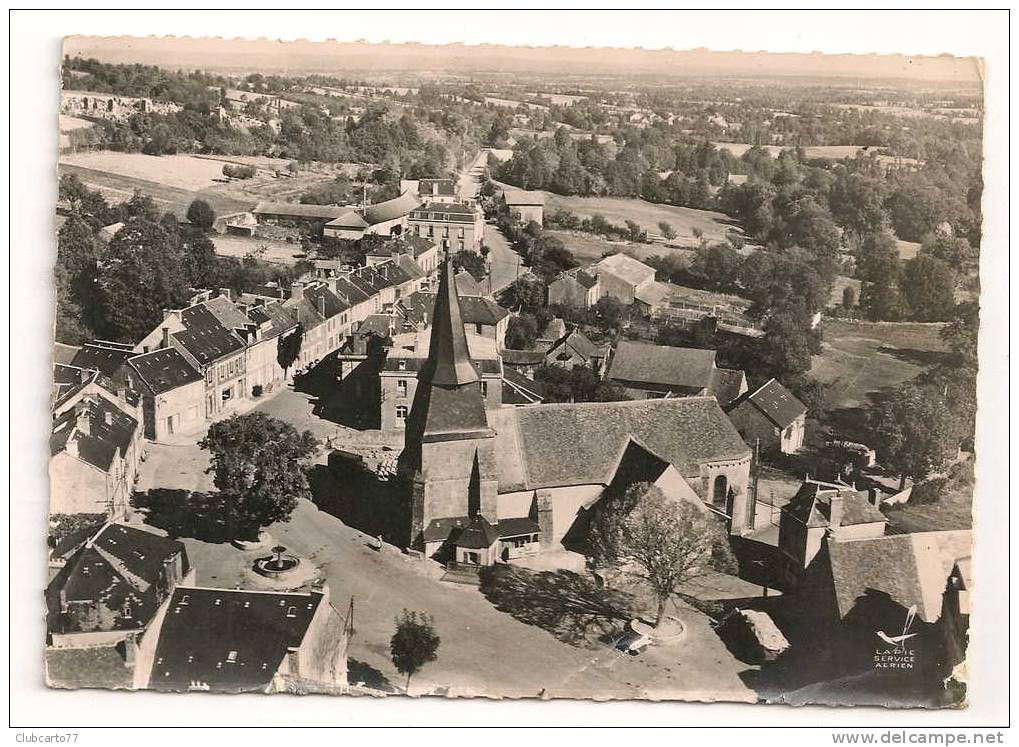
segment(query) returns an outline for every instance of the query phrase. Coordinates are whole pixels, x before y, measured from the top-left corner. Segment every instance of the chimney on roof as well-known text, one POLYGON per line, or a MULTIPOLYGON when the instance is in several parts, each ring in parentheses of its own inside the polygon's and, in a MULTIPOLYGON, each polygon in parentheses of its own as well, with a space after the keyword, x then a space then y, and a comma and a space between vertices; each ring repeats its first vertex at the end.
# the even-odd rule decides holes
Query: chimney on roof
POLYGON ((290 287, 290 299, 298 299, 303 292, 303 285, 298 282, 293 282, 290 287))
POLYGON ((80 369, 79 378, 81 384, 86 384, 91 377, 92 373, 90 370, 82 368, 84 369, 80 369))
POLYGON ((432 184, 432 195, 434 196, 438 196, 439 192, 439 185, 437 181, 433 181, 432 184))
POLYGON ((836 491, 832 496, 830 500, 829 530, 836 530, 841 527, 844 514, 844 498, 841 492, 836 491))
POLYGON ((228 300, 232 300, 232 291, 228 288, 219 288, 218 291, 220 296, 224 297, 228 300))
POLYGON ((170 334, 169 327, 162 327, 162 343, 161 347, 165 349, 166 348, 170 347, 170 334))
POLYGON ((325 300, 324 296, 320 295, 317 299, 317 306, 319 314, 324 318, 326 318, 326 311, 325 300))
POLYGON ((108 426, 112 425, 113 419, 112 413, 108 411, 104 411, 103 416, 104 423, 108 426))
POLYGON ((73 433, 72 433, 68 440, 66 444, 65 449, 68 455, 76 458, 79 456, 78 445, 73 433))

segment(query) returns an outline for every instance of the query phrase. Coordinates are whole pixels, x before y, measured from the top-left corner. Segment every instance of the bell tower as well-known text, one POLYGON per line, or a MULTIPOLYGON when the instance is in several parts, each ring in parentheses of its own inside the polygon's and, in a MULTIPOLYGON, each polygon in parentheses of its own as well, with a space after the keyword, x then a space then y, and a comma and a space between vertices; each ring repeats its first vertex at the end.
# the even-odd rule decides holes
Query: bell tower
POLYGON ((436 519, 466 519, 480 514, 493 524, 497 522, 497 478, 494 453, 494 433, 488 424, 478 371, 471 359, 450 260, 447 255, 441 263, 427 359, 419 372, 413 403, 406 422, 404 450, 400 458, 401 469, 412 476, 410 546, 424 548, 423 530, 436 519))

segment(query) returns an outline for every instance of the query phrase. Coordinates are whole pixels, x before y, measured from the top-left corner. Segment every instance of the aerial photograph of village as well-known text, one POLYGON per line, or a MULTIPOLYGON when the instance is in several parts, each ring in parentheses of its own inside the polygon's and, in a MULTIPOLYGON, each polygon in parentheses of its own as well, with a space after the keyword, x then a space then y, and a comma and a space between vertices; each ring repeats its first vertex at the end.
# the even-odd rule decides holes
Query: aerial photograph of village
POLYGON ((50 408, 45 677, 50 688, 321 694, 957 707, 966 701, 973 516, 984 99, 979 62, 964 58, 865 58, 667 51, 399 45, 158 38, 66 37, 60 64, 55 333, 50 408))

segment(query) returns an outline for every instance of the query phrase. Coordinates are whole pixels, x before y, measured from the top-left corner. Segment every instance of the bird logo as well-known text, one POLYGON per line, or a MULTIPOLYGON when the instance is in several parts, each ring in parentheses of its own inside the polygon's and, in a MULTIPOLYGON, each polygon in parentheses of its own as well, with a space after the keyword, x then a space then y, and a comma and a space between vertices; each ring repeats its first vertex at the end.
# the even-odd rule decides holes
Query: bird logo
POLYGON ((917 611, 917 605, 912 605, 907 611, 905 622, 901 634, 896 636, 890 636, 884 631, 876 631, 876 634, 880 639, 894 648, 899 648, 907 640, 917 635, 916 633, 910 633, 909 631, 915 619, 917 611))

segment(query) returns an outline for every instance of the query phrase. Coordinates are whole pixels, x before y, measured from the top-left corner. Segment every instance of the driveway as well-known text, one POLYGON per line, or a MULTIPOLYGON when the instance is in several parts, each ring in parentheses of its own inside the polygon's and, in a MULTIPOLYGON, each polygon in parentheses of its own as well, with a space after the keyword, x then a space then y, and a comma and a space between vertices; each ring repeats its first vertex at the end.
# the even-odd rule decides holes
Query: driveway
POLYGON ((494 294, 511 284, 523 272, 520 256, 511 247, 510 243, 498 228, 490 223, 486 225, 485 238, 485 243, 491 250, 489 256, 491 293, 494 294))

